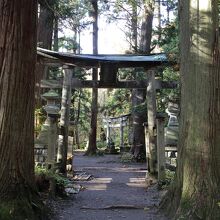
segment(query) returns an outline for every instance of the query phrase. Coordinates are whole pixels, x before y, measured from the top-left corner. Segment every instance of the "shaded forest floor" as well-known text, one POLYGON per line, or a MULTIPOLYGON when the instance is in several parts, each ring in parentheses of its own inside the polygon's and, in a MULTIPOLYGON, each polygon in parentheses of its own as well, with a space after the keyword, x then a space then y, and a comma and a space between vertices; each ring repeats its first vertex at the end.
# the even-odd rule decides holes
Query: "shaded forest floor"
POLYGON ((70 220, 74 219, 81 220, 116 220, 123 219, 132 220, 136 219, 141 220, 168 220, 163 215, 158 213, 157 207, 160 200, 160 194, 157 190, 157 184, 153 185, 147 188, 145 180, 146 166, 144 163, 120 163, 120 155, 110 155, 91 157, 83 156, 83 154, 78 152, 74 154, 73 169, 83 171, 93 176, 92 180, 78 182, 84 189, 78 193, 73 195, 68 199, 55 202, 54 206, 55 212, 55 216, 51 219, 56 220, 70 220))

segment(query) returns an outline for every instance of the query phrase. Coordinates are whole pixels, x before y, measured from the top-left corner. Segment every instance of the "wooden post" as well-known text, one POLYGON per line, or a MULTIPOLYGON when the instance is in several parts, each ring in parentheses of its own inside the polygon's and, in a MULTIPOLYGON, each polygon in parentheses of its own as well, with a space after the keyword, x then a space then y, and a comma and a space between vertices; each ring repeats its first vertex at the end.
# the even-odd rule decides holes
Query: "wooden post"
POLYGON ((158 181, 162 181, 165 180, 165 151, 164 134, 164 122, 165 116, 163 115, 157 115, 157 154, 158 162, 157 160, 158 168, 158 181))
POLYGON ((151 174, 155 174, 157 171, 157 161, 156 142, 155 132, 156 126, 156 98, 155 79, 155 74, 154 70, 147 70, 148 83, 147 90, 147 99, 148 119, 148 126, 147 143, 146 143, 149 153, 148 158, 147 158, 149 163, 148 164, 148 170, 151 174))

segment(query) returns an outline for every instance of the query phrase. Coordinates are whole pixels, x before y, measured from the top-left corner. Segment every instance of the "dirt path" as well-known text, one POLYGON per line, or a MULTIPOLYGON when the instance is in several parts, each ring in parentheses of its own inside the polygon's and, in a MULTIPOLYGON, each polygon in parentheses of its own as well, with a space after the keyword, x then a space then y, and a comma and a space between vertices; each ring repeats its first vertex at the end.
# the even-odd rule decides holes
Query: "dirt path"
POLYGON ((94 179, 86 182, 79 182, 85 189, 78 194, 73 196, 67 201, 60 202, 57 210, 57 214, 54 220, 117 220, 121 219, 132 220, 168 220, 157 212, 157 206, 159 202, 159 195, 155 186, 146 189, 145 180, 145 164, 124 164, 120 163, 119 155, 109 155, 93 157, 86 157, 79 153, 74 156, 74 170, 82 170, 89 174, 93 175, 94 179), (115 206, 125 205, 133 207, 134 206, 139 209, 126 208, 120 207, 112 208, 113 204, 115 206), (101 209, 106 208, 108 209, 101 209))

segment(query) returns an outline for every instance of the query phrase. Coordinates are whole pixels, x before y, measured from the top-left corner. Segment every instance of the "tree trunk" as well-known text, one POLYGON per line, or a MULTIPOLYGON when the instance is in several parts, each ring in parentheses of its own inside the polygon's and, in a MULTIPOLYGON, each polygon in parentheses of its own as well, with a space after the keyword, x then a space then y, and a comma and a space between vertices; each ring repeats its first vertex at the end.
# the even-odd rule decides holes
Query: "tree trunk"
MULTIPOLYGON (((154 133, 155 133, 156 123, 156 100, 155 79, 154 71, 150 70, 147 73, 148 84, 147 89, 147 117, 148 131, 146 140, 147 140, 146 146, 146 150, 147 164, 149 173, 154 174, 156 173, 156 165, 157 167, 156 160, 157 156, 156 147, 156 137, 154 133)), ((140 51, 145 54, 150 54, 151 50, 152 27, 153 21, 155 2, 155 0, 150 0, 145 3, 145 13, 144 18, 141 29, 141 34, 140 51)))
POLYGON ((0 219, 38 219, 38 215, 33 213, 38 210, 39 204, 38 196, 35 190, 34 175, 34 98, 35 76, 36 50, 36 35, 37 3, 33 0, 24 0, 16 1, 2 0, 0 3, 0 52, 0 117, 0 219))
MULTIPOLYGON (((145 133, 143 123, 146 122, 147 118, 147 113, 144 109, 146 97, 146 90, 140 89, 133 89, 132 92, 132 106, 133 110, 132 114, 133 122, 133 142, 132 146, 131 151, 134 155, 136 159, 143 157, 145 154, 145 133)), ((154 1, 147 1, 144 6, 145 9, 144 14, 144 19, 142 22, 141 33, 140 46, 140 51, 143 53, 148 54, 150 53, 150 49, 152 33, 153 11, 154 13, 154 1)), ((136 72, 136 79, 138 79, 138 75, 136 72)))
POLYGON ((54 18, 54 9, 53 11, 54 6, 54 2, 50 0, 50 1, 47 2, 47 4, 40 4, 40 12, 38 20, 38 24, 37 35, 38 46, 47 49, 51 49, 52 43, 53 30, 54 18))
POLYGON ((131 151, 134 156, 137 160, 140 159, 145 159, 145 135, 143 123, 147 120, 147 116, 145 107, 146 91, 147 90, 141 89, 133 89, 132 92, 132 108, 133 128, 133 141, 131 151))
POLYGON ((149 54, 151 50, 150 46, 151 46, 152 31, 152 27, 154 12, 154 4, 155 4, 154 0, 147 0, 144 6, 144 16, 143 21, 141 27, 141 32, 140 47, 139 49, 141 53, 148 54, 149 54))
MULTIPOLYGON (((40 7, 40 11, 38 20, 37 33, 37 41, 38 46, 47 49, 51 49, 52 45, 53 29, 54 13, 53 9, 54 5, 54 0, 49 0, 45 1, 43 0, 39 0, 40 7)), ((36 83, 40 84, 41 78, 46 79, 48 74, 48 67, 45 67, 47 66, 41 64, 37 64, 36 69, 36 83)), ((41 90, 40 86, 38 86, 35 91, 37 99, 36 100, 36 104, 37 108, 42 106, 40 94, 41 94, 41 90)))
POLYGON ((155 79, 155 75, 154 70, 147 70, 146 69, 148 78, 147 95, 147 115, 148 121, 147 119, 148 125, 147 141, 146 146, 148 171, 152 174, 156 174, 157 170, 157 160, 156 141, 156 137, 155 133, 156 125, 156 98, 155 79))
POLYGON ((219 36, 218 27, 218 0, 201 1, 183 0, 179 4, 180 14, 181 62, 181 80, 182 84, 181 99, 181 110, 180 133, 178 149, 178 165, 177 174, 173 185, 160 206, 167 209, 170 214, 174 214, 177 219, 207 219, 205 220, 219 219, 220 213, 219 203, 220 199, 220 150, 219 146, 220 140, 220 96, 219 92, 220 84, 220 73, 219 44, 218 40, 219 36))
POLYGON ((78 125, 75 125, 75 130, 74 134, 75 138, 75 144, 77 147, 77 149, 80 149, 79 134, 79 132, 78 125))
POLYGON ((54 51, 58 51, 59 49, 59 39, 58 34, 59 30, 58 19, 57 15, 54 19, 54 46, 53 44, 54 51))
POLYGON ((162 40, 161 39, 161 0, 158 0, 157 5, 158 3, 157 7, 158 13, 158 28, 157 26, 158 30, 158 41, 162 40))
POLYGON ((137 53, 138 41, 138 25, 137 21, 138 23, 137 7, 136 3, 132 2, 131 5, 132 3, 132 11, 131 26, 131 47, 130 49, 136 53, 137 53))
POLYGON ((61 103, 62 103, 61 109, 60 126, 61 134, 59 138, 58 150, 57 157, 57 162, 61 163, 60 164, 60 172, 62 173, 66 173, 67 154, 68 148, 68 134, 70 116, 70 112, 71 92, 71 84, 72 74, 72 70, 68 69, 65 69, 64 72, 63 86, 62 93, 62 99, 61 103))
MULTIPOLYGON (((92 91, 92 97, 91 116, 90 132, 89 137, 89 143, 88 148, 86 152, 86 155, 91 155, 96 154, 97 146, 96 147, 97 128, 97 123, 98 103, 98 90, 97 88, 93 88, 92 91)), ((93 54, 98 54, 98 5, 97 0, 91 0, 92 8, 93 8, 92 12, 93 22, 93 54)), ((97 68, 93 68, 92 77, 94 81, 97 81, 98 77, 98 72, 97 68)))
POLYGON ((81 107, 81 95, 82 91, 80 91, 78 99, 78 103, 77 112, 76 120, 75 120, 76 122, 74 128, 75 139, 75 143, 77 147, 77 149, 80 149, 79 134, 79 126, 78 128, 80 115, 81 107))

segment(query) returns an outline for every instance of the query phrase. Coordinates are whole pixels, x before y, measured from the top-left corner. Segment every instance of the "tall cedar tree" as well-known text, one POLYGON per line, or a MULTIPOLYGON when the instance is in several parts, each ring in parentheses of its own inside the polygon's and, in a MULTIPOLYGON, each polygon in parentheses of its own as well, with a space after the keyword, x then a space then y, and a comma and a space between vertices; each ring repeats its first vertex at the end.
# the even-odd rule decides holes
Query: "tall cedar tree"
POLYGON ((168 193, 162 202, 161 207, 168 211, 170 214, 174 214, 176 219, 203 219, 210 220, 219 219, 220 215, 220 132, 220 95, 219 91, 220 85, 219 31, 218 24, 218 0, 209 0, 205 1, 201 0, 196 1, 190 0, 179 0, 180 22, 181 68, 180 68, 182 89, 181 94, 181 110, 180 133, 178 151, 178 167, 175 181, 168 193))
POLYGON ((33 0, 22 0, 18 1, 12 0, 0 0, 0 83, 0 174, 0 219, 39 219, 35 212, 38 206, 39 202, 38 196, 35 190, 34 175, 34 103, 35 71, 36 55, 37 5, 37 1, 33 0))
MULTIPOLYGON (((89 138, 89 143, 88 148, 86 152, 86 155, 91 155, 96 154, 97 146, 96 147, 97 128, 97 123, 98 103, 98 90, 97 88, 93 88, 92 91, 92 97, 91 116, 91 120, 89 138)), ((91 13, 93 20, 93 54, 98 54, 98 0, 91 0, 92 9, 91 13)), ((97 82, 98 72, 97 68, 93 68, 92 73, 92 79, 97 82)))
MULTIPOLYGON (((147 113, 145 109, 142 107, 145 105, 146 97, 146 90, 144 89, 133 89, 132 92, 132 102, 133 110, 132 114, 133 120, 133 145, 131 150, 135 157, 139 157, 144 155, 145 153, 145 133, 143 123, 147 121, 147 113)), ((151 41, 152 35, 152 30, 154 11, 154 4, 155 4, 154 0, 149 0, 151 1, 143 1, 144 7, 144 13, 142 22, 141 27, 141 36, 139 44, 139 51, 144 54, 150 54, 151 41)), ((132 28, 132 32, 135 33, 135 28, 137 31, 137 24, 133 23, 132 28)), ((153 173, 154 171, 152 168, 153 164, 152 166, 149 166, 149 171, 153 173)), ((137 16, 137 11, 136 13, 134 9, 133 11, 135 12, 132 16, 137 16)), ((138 73, 134 73, 136 74, 136 79, 138 79, 138 73)), ((137 40, 137 35, 133 34, 136 38, 137 40)), ((150 158, 155 158, 155 156, 151 156, 150 158)), ((151 150, 150 148, 150 153, 153 154, 151 150)), ((149 121, 152 118, 148 118, 149 121)), ((152 163, 148 161, 150 165, 152 163)), ((133 41, 135 42, 134 38, 133 41)), ((132 20, 135 21, 135 19, 132 20)), ((149 155, 146 156, 149 157, 149 155)))

